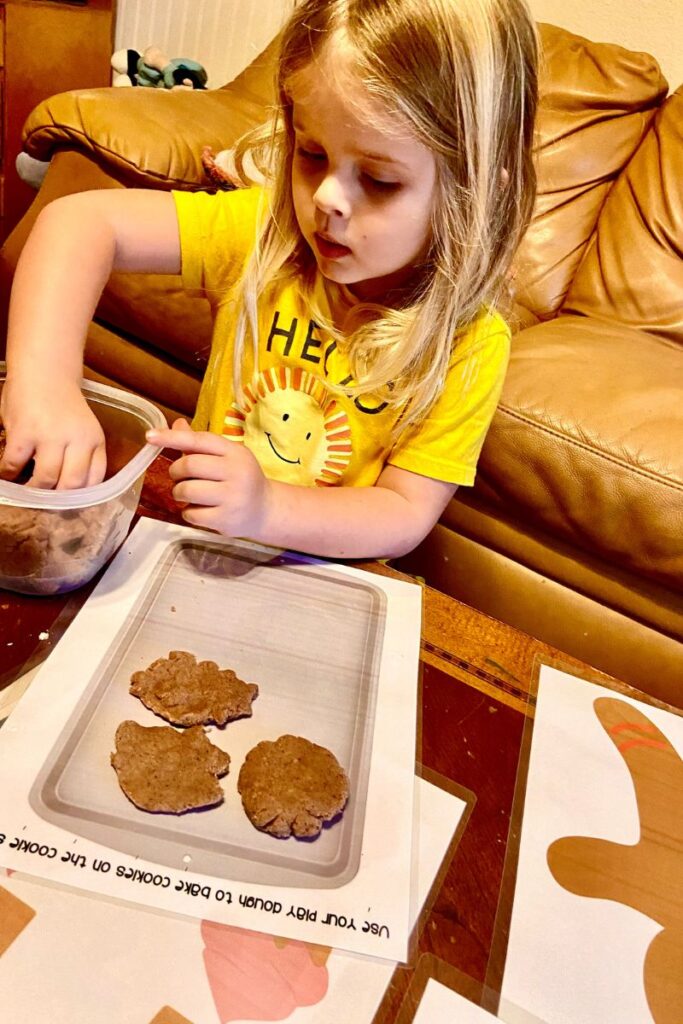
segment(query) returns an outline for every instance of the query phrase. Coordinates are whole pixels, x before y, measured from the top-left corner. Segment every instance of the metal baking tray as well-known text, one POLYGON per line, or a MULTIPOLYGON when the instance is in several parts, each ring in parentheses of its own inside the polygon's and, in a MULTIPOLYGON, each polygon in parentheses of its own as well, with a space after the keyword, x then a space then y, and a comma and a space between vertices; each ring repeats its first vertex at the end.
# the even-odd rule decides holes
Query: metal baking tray
POLYGON ((135 606, 108 649, 48 757, 30 792, 30 805, 41 817, 75 834, 154 863, 233 880, 285 886, 332 888, 346 884, 358 871, 362 843, 379 668, 386 615, 386 594, 372 583, 346 577, 323 564, 240 546, 194 540, 173 542, 159 560, 135 606), (208 738, 231 755, 230 772, 220 780, 226 798, 220 806, 179 816, 140 811, 124 796, 110 762, 117 725, 128 718, 147 726, 167 724, 128 692, 131 673, 180 648, 234 670, 243 679, 260 685, 252 717, 207 729, 208 738), (248 751, 260 740, 272 740, 285 733, 299 734, 331 750, 350 776, 350 797, 343 816, 313 840, 278 839, 255 830, 245 815, 237 789, 238 772, 248 751))

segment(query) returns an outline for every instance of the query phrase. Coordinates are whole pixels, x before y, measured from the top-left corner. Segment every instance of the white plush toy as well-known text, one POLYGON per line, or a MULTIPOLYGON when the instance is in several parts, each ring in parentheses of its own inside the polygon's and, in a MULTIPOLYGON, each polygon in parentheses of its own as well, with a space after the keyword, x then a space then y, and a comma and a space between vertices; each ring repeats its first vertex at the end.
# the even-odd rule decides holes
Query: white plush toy
POLYGON ((20 152, 16 158, 15 164, 18 175, 22 180, 35 189, 39 189, 41 185, 49 167, 50 161, 41 161, 24 152, 20 152))

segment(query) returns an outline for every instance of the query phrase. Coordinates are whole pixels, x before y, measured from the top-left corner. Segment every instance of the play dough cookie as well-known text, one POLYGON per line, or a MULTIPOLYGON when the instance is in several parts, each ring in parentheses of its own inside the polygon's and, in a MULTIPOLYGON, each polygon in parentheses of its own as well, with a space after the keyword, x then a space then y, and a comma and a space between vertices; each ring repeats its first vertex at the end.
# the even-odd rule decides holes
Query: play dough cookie
POLYGON ((319 835, 323 824, 335 818, 345 807, 349 793, 347 774, 330 751, 302 737, 284 734, 277 741, 261 741, 247 755, 239 774, 238 788, 246 814, 256 828, 282 838, 292 835, 299 837, 310 837, 319 835))
POLYGON ((130 693, 137 697, 152 711, 173 724, 184 726, 214 722, 221 727, 233 719, 252 715, 252 701, 258 694, 258 685, 251 683, 245 683, 230 669, 219 669, 214 661, 197 662, 195 656, 185 651, 171 651, 167 658, 156 659, 146 670, 134 672, 131 678, 130 693))
POLYGON ((223 801, 224 795, 217 779, 229 772, 230 756, 211 743, 200 726, 194 726, 180 733, 169 726, 144 727, 129 719, 118 726, 115 739, 116 750, 111 756, 111 762, 117 774, 120 787, 131 802, 145 811, 181 814, 187 811, 213 806, 223 801))

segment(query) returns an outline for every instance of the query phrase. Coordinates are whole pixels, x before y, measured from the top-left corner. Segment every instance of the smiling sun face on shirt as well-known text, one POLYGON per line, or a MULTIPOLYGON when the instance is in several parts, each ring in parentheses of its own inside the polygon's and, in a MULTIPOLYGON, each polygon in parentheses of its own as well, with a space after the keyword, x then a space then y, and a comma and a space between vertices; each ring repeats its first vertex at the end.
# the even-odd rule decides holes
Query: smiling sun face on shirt
POLYGON ((320 381, 304 371, 282 367, 263 371, 255 383, 244 388, 244 401, 242 405, 234 404, 225 415, 223 435, 233 440, 243 442, 257 458, 262 469, 269 478, 306 486, 338 484, 351 456, 351 442, 349 424, 345 413, 320 381))

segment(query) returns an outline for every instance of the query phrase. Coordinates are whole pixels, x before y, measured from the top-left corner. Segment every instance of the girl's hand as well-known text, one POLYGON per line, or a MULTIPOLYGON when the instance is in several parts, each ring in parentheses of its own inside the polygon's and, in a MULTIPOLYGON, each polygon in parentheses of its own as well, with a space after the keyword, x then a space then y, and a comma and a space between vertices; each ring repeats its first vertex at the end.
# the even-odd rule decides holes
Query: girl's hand
POLYGON ((103 189, 70 194, 50 202, 41 210, 19 258, 12 286, 7 337, 7 380, 4 386, 0 411, 9 440, 0 469, 0 476, 11 479, 34 457, 36 467, 29 482, 32 486, 66 488, 94 485, 104 479, 106 459, 103 432, 80 392, 84 345, 99 298, 112 271, 169 274, 180 272, 180 238, 174 200, 170 193, 130 189, 103 189))
POLYGON ((49 381, 42 385, 36 380, 21 384, 9 378, 3 387, 0 412, 6 433, 6 448, 0 467, 0 478, 13 480, 30 460, 34 460, 33 472, 26 486, 63 489, 96 485, 104 479, 106 468, 105 438, 101 426, 85 400, 78 383, 49 381))
POLYGON ((209 432, 194 432, 185 420, 179 419, 173 423, 173 430, 152 430, 145 435, 150 443, 185 453, 170 466, 169 475, 176 482, 171 494, 178 503, 186 505, 182 512, 183 519, 193 525, 213 530, 227 536, 257 539, 264 520, 271 486, 254 455, 243 445, 209 432))

